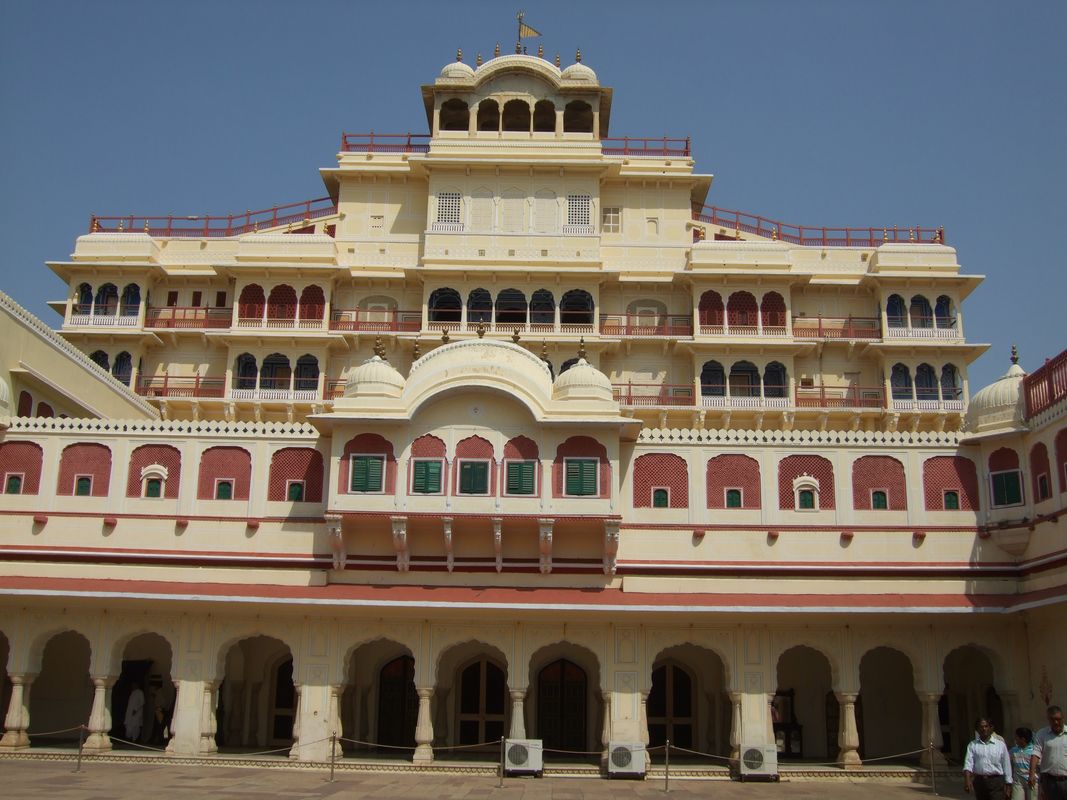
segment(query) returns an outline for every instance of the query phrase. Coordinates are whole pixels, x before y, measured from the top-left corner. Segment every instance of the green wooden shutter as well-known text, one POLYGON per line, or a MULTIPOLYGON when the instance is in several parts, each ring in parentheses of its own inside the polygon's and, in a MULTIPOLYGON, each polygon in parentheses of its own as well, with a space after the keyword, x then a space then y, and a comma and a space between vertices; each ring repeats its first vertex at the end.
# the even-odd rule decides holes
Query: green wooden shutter
POLYGON ((666 508, 669 504, 669 492, 665 489, 654 489, 652 497, 652 506, 658 508, 666 508))
POLYGON ((581 493, 581 471, 580 462, 573 460, 566 461, 565 480, 565 494, 570 495, 577 495, 581 493))
POLYGON ((510 462, 507 466, 507 485, 506 490, 508 494, 525 495, 533 495, 535 490, 535 476, 536 462, 510 462))
POLYGON ((75 494, 78 496, 90 496, 92 483, 91 478, 82 476, 76 479, 76 483, 75 494))
POLYGON ((298 481, 294 481, 289 484, 288 491, 288 500, 291 502, 302 502, 304 498, 304 484, 298 481))
POLYGON ((582 484, 582 493, 585 495, 594 496, 598 494, 597 477, 597 460, 587 460, 582 462, 583 467, 582 484))
POLYGON ((952 490, 944 492, 944 510, 957 510, 960 508, 959 495, 957 491, 952 490))
POLYGON ((566 494, 580 496, 594 496, 598 494, 597 477, 597 469, 598 463, 596 459, 571 459, 566 462, 566 494))
POLYGON ((440 493, 442 480, 442 462, 438 461, 423 462, 426 466, 426 487, 425 491, 428 493, 440 493))
POLYGON ((470 462, 465 462, 461 465, 460 474, 460 483, 459 492, 465 494, 469 494, 475 491, 474 487, 476 470, 477 464, 470 462))
POLYGON ((158 498, 161 496, 162 482, 160 478, 150 478, 146 480, 145 497, 150 498, 158 498))
POLYGON ((414 462, 413 469, 413 474, 412 489, 413 493, 426 493, 426 489, 427 467, 429 462, 422 461, 414 462))
POLYGON ((353 457, 351 463, 350 491, 357 492, 362 492, 367 490, 367 460, 362 457, 353 457))
POLYGON ((382 491, 383 487, 384 457, 370 457, 365 459, 366 463, 366 491, 373 492, 377 492, 382 491))

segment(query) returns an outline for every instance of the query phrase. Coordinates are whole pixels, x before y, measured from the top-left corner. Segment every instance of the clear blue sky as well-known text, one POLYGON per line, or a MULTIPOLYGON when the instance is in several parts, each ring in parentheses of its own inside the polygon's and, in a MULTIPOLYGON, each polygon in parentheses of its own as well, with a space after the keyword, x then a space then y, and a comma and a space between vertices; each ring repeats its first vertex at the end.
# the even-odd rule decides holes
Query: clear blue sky
MULTIPOLYGON (((1005 371, 1010 343, 1018 343, 1028 370, 1067 346, 1067 260, 1061 240, 1067 233, 1067 2, 815 0, 548 2, 526 0, 527 22, 542 32, 546 54, 572 62, 576 46, 604 84, 613 87, 612 134, 692 136, 698 169, 716 175, 709 202, 795 223, 832 226, 943 225, 965 271, 988 276, 963 307, 968 339, 995 345, 971 370, 972 391, 1005 371)), ((196 0, 177 2, 69 2, 0 0, 0 286, 53 325, 60 320, 43 302, 64 297, 65 289, 42 262, 67 258, 92 213, 231 213, 324 195, 317 168, 332 164, 342 131, 426 132, 420 90, 462 46, 466 60, 514 49, 516 2, 300 2, 196 0)))

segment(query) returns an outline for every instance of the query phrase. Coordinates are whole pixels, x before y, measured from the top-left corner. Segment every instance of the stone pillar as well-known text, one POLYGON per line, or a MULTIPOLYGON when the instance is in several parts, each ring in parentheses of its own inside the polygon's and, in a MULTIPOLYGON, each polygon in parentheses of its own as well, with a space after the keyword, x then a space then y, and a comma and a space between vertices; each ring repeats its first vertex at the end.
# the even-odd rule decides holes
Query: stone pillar
POLYGON ((767 705, 765 713, 766 725, 765 736, 768 744, 776 744, 776 739, 774 729, 774 707, 773 702, 775 697, 775 693, 766 693, 767 701, 767 705))
POLYGON ((341 716, 341 699, 344 689, 344 685, 340 684, 334 684, 330 686, 329 710, 330 716, 330 733, 336 737, 334 741, 333 750, 333 754, 336 758, 340 758, 343 754, 340 739, 343 734, 343 728, 341 716))
POLYGON ((839 748, 837 764, 844 769, 860 766, 862 762, 858 754, 859 738, 855 713, 855 704, 859 693, 839 692, 835 694, 840 704, 840 722, 838 742, 839 748))
POLYGON ((941 750, 943 743, 939 714, 940 693, 924 693, 919 696, 922 702, 923 718, 923 735, 922 744, 925 748, 920 760, 921 765, 928 768, 932 766, 937 767, 944 766, 947 762, 941 750), (929 749, 932 743, 933 749, 929 749))
POLYGON ((291 748, 288 757, 292 760, 299 760, 301 747, 300 742, 302 699, 301 684, 294 683, 295 703, 292 734, 293 740, 291 748))
POLYGON ((730 751, 729 755, 731 760, 735 760, 739 758, 741 741, 741 725, 742 713, 741 708, 742 692, 730 692, 729 696, 731 703, 731 725, 729 735, 729 739, 730 751))
POLYGON ((35 675, 24 673, 15 673, 8 676, 12 684, 12 690, 9 703, 4 721, 5 732, 0 740, 0 749, 8 750, 25 749, 31 745, 27 732, 29 724, 29 698, 30 688, 35 675))
MULTIPOLYGON (((106 676, 97 676, 92 678, 94 689, 93 701, 88 723, 88 735, 84 743, 84 749, 88 751, 104 752, 112 750, 112 743, 108 734, 111 727, 108 710, 110 691, 118 677, 106 676)), ((148 712, 147 702, 142 711, 142 720, 148 712)))
POLYGON ((601 738, 602 747, 606 756, 611 739, 612 727, 612 695, 610 691, 602 691, 603 709, 603 720, 601 738))
POLYGON ((430 700, 434 693, 434 688, 418 688, 417 692, 419 700, 418 714, 415 734, 416 746, 413 758, 413 764, 428 764, 433 762, 433 729, 430 705, 430 700))
POLYGON ((207 754, 216 753, 218 750, 215 738, 217 730, 216 707, 216 694, 220 681, 211 680, 203 682, 202 689, 200 723, 200 733, 199 754, 207 754))
POLYGON ((510 696, 512 705, 511 712, 511 722, 509 734, 509 738, 518 739, 522 739, 526 738, 526 729, 524 715, 524 706, 526 694, 526 690, 510 690, 510 696))
POLYGON ((647 704, 649 692, 642 691, 640 694, 639 719, 640 732, 639 730, 640 742, 644 744, 646 748, 649 746, 650 742, 647 708, 647 704))

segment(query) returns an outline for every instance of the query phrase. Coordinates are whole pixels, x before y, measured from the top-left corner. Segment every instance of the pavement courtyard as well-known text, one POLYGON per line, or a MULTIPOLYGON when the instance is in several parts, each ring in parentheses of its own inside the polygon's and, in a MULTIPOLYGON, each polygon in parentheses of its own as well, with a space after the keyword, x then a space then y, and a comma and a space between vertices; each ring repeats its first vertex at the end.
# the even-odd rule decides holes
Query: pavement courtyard
MULTIPOLYGON (((191 800, 249 800, 253 798, 299 800, 318 798, 357 798, 368 800, 403 798, 468 798, 475 800, 623 800, 666 797, 762 800, 766 798, 789 798, 793 800, 923 800, 935 797, 929 786, 840 780, 823 782, 801 781, 772 784, 731 782, 720 780, 671 780, 669 795, 664 793, 663 779, 650 779, 645 782, 586 778, 508 778, 500 789, 495 777, 409 773, 338 772, 332 784, 327 773, 319 770, 179 765, 86 763, 78 774, 70 761, 4 760, 0 761, 0 796, 6 800, 45 798, 52 800, 191 800)), ((938 786, 940 798, 965 798, 959 780, 950 786, 938 786)))

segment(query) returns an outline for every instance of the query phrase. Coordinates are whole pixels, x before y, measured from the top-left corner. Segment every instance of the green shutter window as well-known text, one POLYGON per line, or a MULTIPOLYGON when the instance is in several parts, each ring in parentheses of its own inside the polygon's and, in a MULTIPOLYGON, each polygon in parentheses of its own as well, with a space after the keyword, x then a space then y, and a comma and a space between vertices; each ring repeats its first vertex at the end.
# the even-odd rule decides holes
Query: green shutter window
POLYGON ((799 509, 810 510, 815 508, 815 492, 810 489, 803 489, 798 492, 799 505, 799 509))
POLYGON ((160 498, 162 494, 162 480, 159 478, 147 478, 145 485, 145 498, 160 498))
POLYGON ((594 496, 598 494, 597 477, 598 460, 594 459, 570 459, 566 462, 565 478, 565 494, 573 496, 594 496))
POLYGON ((92 487, 92 478, 88 476, 80 476, 76 478, 75 495, 78 496, 90 496, 92 487))
POLYGON ((652 495, 652 506, 656 508, 666 508, 669 504, 669 494, 667 490, 661 488, 659 489, 654 489, 652 495))
POLYGON ((416 461, 413 466, 413 475, 412 492, 418 494, 436 494, 441 492, 442 463, 438 461, 416 461))
POLYGON ((301 481, 291 481, 288 486, 287 494, 289 502, 302 502, 304 499, 304 483, 301 481))
POLYGON ((218 481, 216 485, 215 499, 220 500, 231 500, 233 495, 233 481, 218 481))
POLYGON ((535 476, 536 462, 527 461, 525 462, 508 462, 506 472, 506 493, 513 495, 533 495, 535 491, 535 476))
POLYGON ((380 456, 357 456, 352 458, 351 466, 350 487, 350 492, 381 492, 383 487, 384 457, 380 456))
POLYGON ((22 494, 22 477, 19 475, 8 475, 5 487, 5 494, 22 494))
POLYGON ((1038 501, 1048 499, 1051 495, 1048 474, 1042 474, 1038 476, 1038 501))
POLYGON ((1016 471, 996 473, 992 476, 993 488, 993 506, 1007 506, 1020 504, 1022 500, 1020 473, 1016 471))
POLYGON ((460 494, 488 494, 488 462, 480 462, 466 461, 461 464, 460 471, 460 494))
POLYGON ((872 491, 871 501, 872 509, 877 510, 884 510, 888 508, 887 495, 885 491, 878 490, 873 492, 872 491))
POLYGON ((945 510, 959 510, 960 506, 959 496, 959 492, 954 490, 949 490, 944 492, 944 501, 943 505, 945 510))
POLYGON ((726 508, 742 508, 742 492, 738 489, 729 489, 726 493, 726 508))

